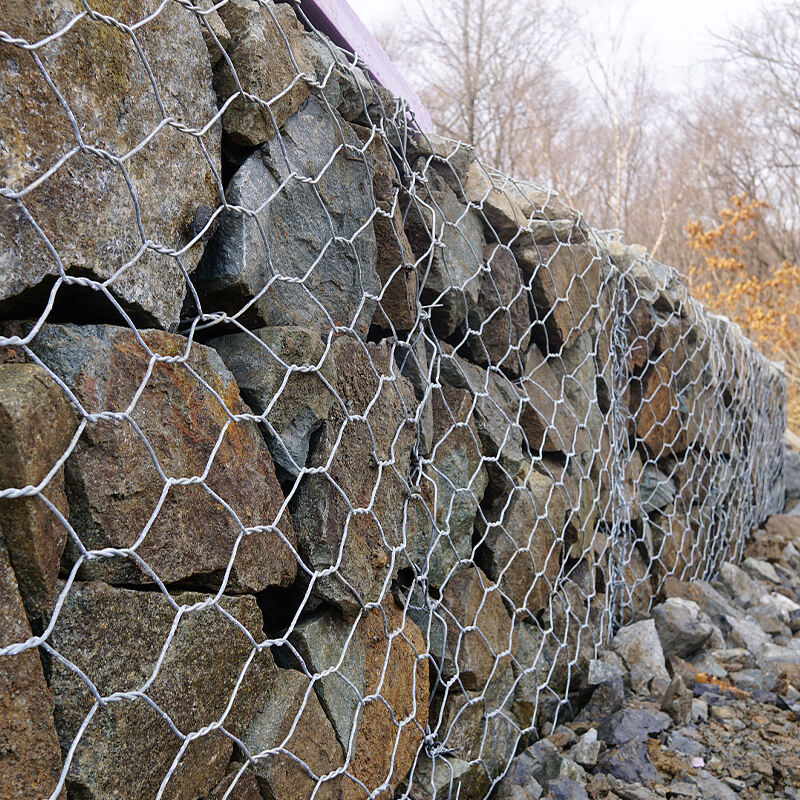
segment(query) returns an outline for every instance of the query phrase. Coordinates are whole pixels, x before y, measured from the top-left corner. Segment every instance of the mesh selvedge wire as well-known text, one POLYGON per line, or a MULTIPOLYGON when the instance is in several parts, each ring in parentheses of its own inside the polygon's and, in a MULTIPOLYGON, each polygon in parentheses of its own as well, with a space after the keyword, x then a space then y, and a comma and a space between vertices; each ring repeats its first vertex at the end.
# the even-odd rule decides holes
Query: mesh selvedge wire
POLYGON ((552 191, 493 171, 461 143, 415 133, 408 111, 308 22, 301 7, 250 1, 56 3, 8 3, 0 14, 2 71, 0 365, 3 636, 0 645, 5 750, 0 771, 7 796, 106 798, 488 797, 517 751, 570 715, 590 660, 617 627, 647 615, 669 579, 711 578, 722 560, 739 558, 748 532, 781 506, 785 381, 738 329, 691 299, 679 274, 609 233, 595 230, 552 191))

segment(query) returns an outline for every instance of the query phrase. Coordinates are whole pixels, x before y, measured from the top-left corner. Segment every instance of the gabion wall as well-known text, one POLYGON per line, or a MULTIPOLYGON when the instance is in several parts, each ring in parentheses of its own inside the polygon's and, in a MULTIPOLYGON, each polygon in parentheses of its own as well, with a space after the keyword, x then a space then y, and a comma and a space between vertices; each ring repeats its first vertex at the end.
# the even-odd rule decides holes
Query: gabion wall
POLYGON ((405 109, 323 36, 305 26, 301 8, 251 0, 9 1, 0 8, 0 718, 0 798, 102 800, 488 797, 517 750, 569 714, 590 658, 615 627, 647 613, 667 578, 709 577, 723 559, 739 556, 748 530, 781 507, 785 380, 734 326, 691 301, 677 273, 595 229, 551 191, 499 175, 458 143, 413 133, 405 109))

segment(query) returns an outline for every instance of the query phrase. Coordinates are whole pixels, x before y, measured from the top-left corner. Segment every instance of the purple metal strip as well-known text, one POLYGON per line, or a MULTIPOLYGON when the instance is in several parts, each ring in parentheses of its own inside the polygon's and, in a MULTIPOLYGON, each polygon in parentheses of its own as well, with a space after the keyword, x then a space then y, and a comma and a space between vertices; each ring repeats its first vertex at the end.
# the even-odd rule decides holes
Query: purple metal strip
POLYGON ((301 7, 313 26, 326 35, 340 47, 358 55, 367 67, 373 78, 396 96, 406 100, 414 114, 417 126, 423 133, 431 133, 433 128, 431 116, 418 97, 399 72, 383 49, 346 0, 301 0, 301 7))

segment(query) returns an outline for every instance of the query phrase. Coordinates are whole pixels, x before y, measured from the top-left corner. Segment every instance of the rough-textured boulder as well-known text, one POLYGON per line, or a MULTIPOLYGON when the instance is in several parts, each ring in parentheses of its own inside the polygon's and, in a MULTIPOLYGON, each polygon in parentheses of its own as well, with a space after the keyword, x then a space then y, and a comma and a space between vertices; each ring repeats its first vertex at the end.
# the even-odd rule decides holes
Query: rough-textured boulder
POLYGON ((335 366, 330 359, 323 361, 326 348, 315 332, 299 327, 258 328, 252 334, 242 333, 229 335, 210 341, 209 345, 216 349, 236 380, 243 398, 254 412, 265 417, 261 428, 267 441, 273 461, 290 476, 296 477, 306 464, 311 436, 327 417, 334 398, 332 389, 336 384, 335 366))
POLYGON ((433 585, 440 586, 456 563, 471 558, 473 545, 472 538, 476 517, 489 479, 483 462, 478 435, 470 416, 473 402, 472 395, 466 390, 446 386, 432 392, 433 429, 433 446, 429 463, 425 464, 421 490, 435 521, 429 542, 418 536, 412 542, 419 546, 411 551, 411 557, 433 585))
POLYGON ((689 655, 699 649, 712 636, 712 626, 700 619, 700 607, 692 601, 681 598, 668 598, 665 602, 653 608, 652 612, 656 628, 665 659, 675 655, 682 657, 689 655))
POLYGON ((478 302, 485 242, 479 217, 459 201, 453 191, 437 173, 431 171, 428 184, 418 190, 418 195, 410 201, 406 214, 406 233, 419 266, 419 275, 422 304, 430 307, 432 321, 437 334, 443 338, 452 334, 465 319, 478 302))
MULTIPOLYGON (((0 364, 0 489, 38 486, 68 449, 77 425, 76 414, 64 393, 41 366, 31 364, 0 364)), ((32 620, 43 621, 51 608, 60 559, 67 536, 66 527, 38 496, 0 500, 0 525, 28 616, 32 620)), ((61 467, 42 490, 41 495, 49 500, 62 515, 68 516, 63 469, 61 467)))
MULTIPOLYGON (((58 781, 61 769, 61 754, 53 720, 53 697, 45 681, 38 649, 33 647, 14 655, 3 655, 0 659, 0 778, 0 796, 9 799, 50 796, 58 781)), ((15 578, 2 537, 0 537, 0 648, 26 642, 32 635, 15 578)))
POLYGON ((242 738, 250 757, 256 760, 254 771, 264 796, 277 800, 298 800, 311 797, 316 784, 321 783, 314 798, 337 800, 342 779, 338 776, 323 782, 321 777, 341 767, 344 762, 343 752, 330 721, 325 714, 310 680, 299 671, 288 669, 279 671, 272 682, 259 694, 256 710, 242 738))
POLYGON ((523 358, 530 342, 531 322, 529 293, 522 283, 520 272, 515 259, 510 249, 497 245, 485 245, 483 256, 486 266, 480 277, 478 299, 474 308, 468 312, 466 324, 468 337, 465 347, 474 362, 485 367, 492 365, 499 367, 512 378, 519 377, 523 369, 523 358))
POLYGON ((663 680, 668 684, 670 679, 665 666, 664 655, 654 621, 650 619, 628 625, 619 630, 611 642, 611 647, 624 661, 630 673, 632 688, 636 691, 647 690, 649 682, 655 678, 663 680))
POLYGON ((227 59, 219 59, 214 72, 214 86, 221 106, 237 93, 246 93, 258 99, 252 99, 240 94, 227 105, 222 118, 223 129, 237 145, 256 146, 268 141, 309 95, 309 88, 301 73, 311 72, 312 61, 308 54, 304 30, 289 5, 269 3, 260 4, 254 0, 230 0, 219 7, 218 12, 232 39, 226 52, 233 66, 233 72, 227 59))
POLYGON ((304 560, 313 570, 336 570, 315 578, 314 593, 346 609, 356 611, 362 603, 378 600, 399 567, 399 555, 392 550, 411 545, 403 539, 416 531, 403 529, 405 499, 409 496, 410 458, 415 437, 412 423, 417 404, 411 383, 400 375, 389 342, 363 344, 353 336, 344 336, 332 343, 328 356, 334 363, 337 373, 336 393, 339 399, 332 407, 327 421, 321 426, 309 457, 309 467, 327 467, 325 472, 307 475, 296 493, 292 516, 304 560))
POLYGON ((564 345, 570 346, 581 332, 587 332, 591 329, 600 291, 602 276, 602 262, 599 250, 587 241, 581 244, 569 245, 564 244, 527 246, 518 247, 514 251, 521 269, 524 283, 529 286, 538 314, 538 319, 544 323, 548 336, 548 350, 555 353, 564 345))
MULTIPOLYGON (((201 245, 196 245, 176 258, 150 248, 134 261, 145 240, 177 251, 189 243, 188 228, 199 205, 217 206, 218 192, 214 172, 219 170, 219 126, 213 126, 204 134, 202 147, 196 137, 168 123, 123 164, 114 163, 97 153, 78 151, 75 130, 61 103, 69 107, 85 144, 120 159, 152 135, 166 115, 195 130, 205 127, 216 113, 208 54, 196 16, 179 4, 135 3, 109 0, 102 10, 128 26, 156 14, 137 29, 135 38, 100 19, 85 16, 36 52, 61 98, 49 87, 44 75, 26 51, 7 44, 1 44, 0 95, 5 123, 0 134, 0 184, 18 192, 55 166, 59 159, 74 149, 67 160, 24 199, 25 207, 61 260, 59 264, 15 200, 3 199, 0 203, 0 314, 6 318, 33 307, 44 308, 48 289, 62 264, 65 272, 105 280, 132 261, 107 289, 136 319, 168 329, 177 325, 186 286, 181 266, 191 273, 201 255, 201 245)), ((16 0, 4 6, 3 29, 11 36, 33 43, 60 31, 72 15, 85 11, 81 3, 16 0)), ((83 292, 80 303, 91 306, 105 302, 99 292, 83 292)))
POLYGON ((497 582, 501 590, 511 604, 518 609, 526 608, 535 615, 546 606, 559 570, 568 497, 561 486, 557 486, 551 478, 532 468, 519 485, 514 487, 508 495, 495 498, 479 520, 475 530, 481 535, 477 562, 491 579, 497 582))
POLYGON ((373 324, 384 330, 409 331, 415 326, 417 319, 417 275, 414 255, 404 229, 400 201, 400 180, 386 143, 377 130, 353 124, 354 131, 366 145, 366 151, 372 159, 374 164, 372 183, 376 206, 384 213, 374 216, 373 224, 377 248, 376 269, 383 288, 373 324))
MULTIPOLYGON (((30 347, 68 385, 87 413, 109 412, 115 415, 90 422, 66 464, 66 487, 72 525, 86 549, 132 548, 163 582, 217 588, 230 562, 234 562, 226 583, 228 591, 258 591, 270 585, 286 585, 293 580, 298 564, 286 541, 295 545, 289 514, 280 512, 284 499, 266 446, 253 421, 229 421, 229 414, 251 413, 241 400, 235 381, 215 351, 171 333, 139 331, 146 347, 161 357, 147 374, 151 359, 132 330, 110 326, 45 325, 34 339, 30 347), (203 475, 203 483, 174 484, 167 489, 158 469, 168 478, 182 480, 203 475), (274 526, 279 528, 243 534, 240 526, 274 526), (128 418, 118 417, 130 409, 128 418)), ((84 560, 81 575, 122 584, 148 583, 152 580, 130 556, 116 555, 84 560)), ((65 549, 72 563, 82 554, 71 540, 65 549)))
POLYGON ((428 630, 429 651, 437 665, 441 680, 448 680, 457 675, 460 687, 472 691, 482 691, 493 676, 493 671, 506 661, 510 662, 518 647, 518 637, 499 590, 477 566, 463 565, 456 569, 442 588, 440 600, 425 598, 417 591, 412 597, 409 614, 428 630))
POLYGON ((376 270, 376 244, 371 218, 374 213, 370 157, 358 154, 363 145, 348 124, 311 96, 286 122, 285 130, 247 158, 226 188, 227 205, 247 209, 250 215, 229 207, 220 217, 220 225, 194 278, 206 311, 225 311, 233 315, 252 301, 239 319, 250 327, 300 325, 326 334, 333 326, 353 327, 359 336, 366 339, 381 285, 376 270))
POLYGON ((315 677, 314 688, 347 756, 347 777, 342 778, 342 789, 349 797, 364 797, 364 793, 352 779, 360 780, 375 797, 387 797, 406 775, 411 767, 425 730, 428 716, 428 662, 424 656, 426 649, 422 633, 389 598, 379 607, 363 612, 354 622, 331 610, 298 625, 290 638, 308 672, 315 677), (369 700, 359 707, 364 698, 373 694, 381 696, 369 700), (323 671, 333 670, 327 677, 317 678, 323 671))
POLYGON ((113 588, 101 582, 72 583, 48 642, 67 662, 50 658, 50 681, 55 697, 55 724, 64 752, 73 742, 86 721, 66 777, 74 792, 90 800, 143 800, 153 797, 164 783, 164 797, 186 800, 207 794, 223 778, 234 744, 221 730, 211 730, 196 738, 180 753, 182 742, 170 726, 169 719, 183 736, 224 719, 224 729, 241 737, 253 713, 259 693, 273 678, 275 669, 268 651, 258 652, 248 664, 255 642, 263 640, 261 613, 253 597, 220 598, 218 608, 210 604, 211 596, 188 593, 176 595, 171 603, 159 592, 144 592, 113 588), (124 693, 105 705, 98 705, 90 686, 102 697, 124 693), (69 665, 80 670, 92 684, 87 684, 69 665), (185 611, 175 625, 178 606, 185 611), (220 609, 231 615, 235 622, 225 618, 220 609))

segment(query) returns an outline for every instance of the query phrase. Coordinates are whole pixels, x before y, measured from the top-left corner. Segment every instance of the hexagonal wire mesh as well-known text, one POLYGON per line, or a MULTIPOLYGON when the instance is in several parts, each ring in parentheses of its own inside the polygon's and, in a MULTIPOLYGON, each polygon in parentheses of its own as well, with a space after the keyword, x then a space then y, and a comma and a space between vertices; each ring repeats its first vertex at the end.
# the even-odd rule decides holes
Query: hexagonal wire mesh
POLYGON ((302 9, 255 0, 56 3, 8 3, 0 15, 3 67, 0 413, 3 626, 0 648, 2 796, 108 798, 487 797, 518 750, 569 713, 589 660, 615 626, 647 613, 668 578, 711 577, 721 560, 739 556, 748 531, 782 504, 783 377, 732 325, 693 302, 676 272, 594 229, 554 193, 489 170, 463 144, 414 133, 406 109, 304 19, 302 9))

